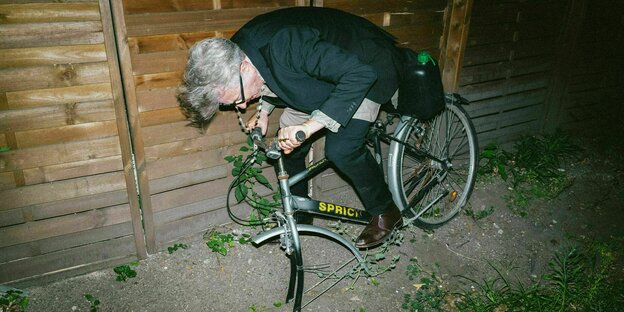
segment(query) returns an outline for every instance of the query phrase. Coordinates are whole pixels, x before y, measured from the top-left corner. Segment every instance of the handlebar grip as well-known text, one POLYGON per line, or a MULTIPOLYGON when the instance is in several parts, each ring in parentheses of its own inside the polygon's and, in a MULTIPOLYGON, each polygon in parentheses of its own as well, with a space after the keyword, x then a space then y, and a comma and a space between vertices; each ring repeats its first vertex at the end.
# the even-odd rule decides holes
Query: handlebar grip
POLYGON ((256 127, 252 130, 251 135, 252 140, 256 141, 261 141, 263 136, 262 135, 262 130, 260 127, 256 127))
POLYGON ((296 131, 295 137, 298 142, 303 143, 305 141, 306 137, 305 132, 303 131, 298 131, 297 133, 296 131))

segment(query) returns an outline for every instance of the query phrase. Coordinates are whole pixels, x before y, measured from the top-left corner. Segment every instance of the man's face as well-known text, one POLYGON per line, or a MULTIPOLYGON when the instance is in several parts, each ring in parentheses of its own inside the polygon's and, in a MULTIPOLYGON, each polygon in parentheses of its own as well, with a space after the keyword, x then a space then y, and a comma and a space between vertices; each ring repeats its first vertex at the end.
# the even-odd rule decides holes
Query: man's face
POLYGON ((225 105, 234 105, 241 109, 245 109, 248 102, 260 97, 261 89, 264 83, 261 77, 253 65, 246 60, 241 64, 240 77, 240 86, 232 88, 224 88, 219 101, 225 105))

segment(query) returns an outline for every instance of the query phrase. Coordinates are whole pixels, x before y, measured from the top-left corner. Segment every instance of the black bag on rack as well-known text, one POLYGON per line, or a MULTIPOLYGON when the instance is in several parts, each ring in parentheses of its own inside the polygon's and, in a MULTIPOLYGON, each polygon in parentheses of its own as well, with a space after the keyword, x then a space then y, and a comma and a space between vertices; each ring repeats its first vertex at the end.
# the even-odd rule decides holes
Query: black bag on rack
POLYGON ((399 83, 398 100, 397 110, 404 115, 412 116, 420 120, 427 120, 432 118, 444 109, 445 105, 445 100, 439 68, 436 62, 429 53, 425 52, 416 53, 412 50, 407 48, 402 48, 404 71, 401 79, 399 83))

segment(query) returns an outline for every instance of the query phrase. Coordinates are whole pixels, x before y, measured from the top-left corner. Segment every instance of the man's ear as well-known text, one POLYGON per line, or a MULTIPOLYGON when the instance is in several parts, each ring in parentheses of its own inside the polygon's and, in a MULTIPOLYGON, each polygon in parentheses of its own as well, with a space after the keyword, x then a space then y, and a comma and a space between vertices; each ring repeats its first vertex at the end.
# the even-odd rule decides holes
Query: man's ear
POLYGON ((247 57, 245 57, 241 63, 241 72, 249 72, 249 71, 254 69, 254 67, 251 62, 251 60, 247 57))

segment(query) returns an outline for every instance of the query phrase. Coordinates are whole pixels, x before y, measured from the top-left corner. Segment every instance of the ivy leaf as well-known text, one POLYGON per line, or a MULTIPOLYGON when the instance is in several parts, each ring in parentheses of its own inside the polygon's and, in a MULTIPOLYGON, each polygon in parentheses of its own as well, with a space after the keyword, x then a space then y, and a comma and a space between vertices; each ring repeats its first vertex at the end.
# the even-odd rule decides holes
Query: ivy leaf
POLYGON ((245 146, 241 146, 240 149, 240 151, 244 152, 248 152, 250 150, 249 147, 245 146))
POLYGON ((258 182, 259 182, 271 190, 273 190, 273 188, 271 184, 270 184, 268 180, 264 175, 260 174, 256 174, 256 176, 255 176, 258 182))
POLYGON ((248 188, 243 184, 239 184, 236 189, 235 192, 235 196, 238 203, 239 203, 245 199, 247 195, 248 191, 248 188))
POLYGON ((250 135, 249 137, 248 135, 247 140, 247 145, 251 147, 253 146, 253 140, 250 135))
POLYGON ((235 157, 230 155, 227 156, 223 159, 230 163, 234 161, 235 159, 235 157))

